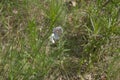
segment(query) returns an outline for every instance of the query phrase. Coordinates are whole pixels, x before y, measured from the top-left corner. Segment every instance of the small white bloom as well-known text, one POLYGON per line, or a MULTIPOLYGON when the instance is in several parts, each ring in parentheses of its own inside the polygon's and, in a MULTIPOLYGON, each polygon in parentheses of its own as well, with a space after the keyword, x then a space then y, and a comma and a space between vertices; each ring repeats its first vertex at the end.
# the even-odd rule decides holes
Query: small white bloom
POLYGON ((50 37, 50 41, 53 43, 55 43, 54 37, 54 33, 52 33, 50 37))

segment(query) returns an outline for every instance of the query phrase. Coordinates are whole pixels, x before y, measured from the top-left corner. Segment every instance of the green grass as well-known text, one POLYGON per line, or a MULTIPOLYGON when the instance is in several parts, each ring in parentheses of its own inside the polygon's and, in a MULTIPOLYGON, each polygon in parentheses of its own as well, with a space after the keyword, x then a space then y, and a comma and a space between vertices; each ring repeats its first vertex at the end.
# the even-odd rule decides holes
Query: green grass
POLYGON ((119 0, 113 1, 114 0, 106 1, 85 1, 81 0, 81 1, 77 0, 76 6, 72 6, 71 2, 66 2, 63 0, 24 0, 2 0, 0 3, 0 61, 0 79, 3 80, 9 79, 7 80, 44 80, 85 80, 87 76, 91 76, 93 80, 102 80, 103 78, 107 78, 104 80, 119 80, 120 76, 119 77, 120 71, 119 65, 120 53, 120 8, 120 4, 119 0), (49 37, 51 34, 53 28, 60 25, 64 28, 64 34, 56 45, 56 47, 51 47, 50 44, 49 37))

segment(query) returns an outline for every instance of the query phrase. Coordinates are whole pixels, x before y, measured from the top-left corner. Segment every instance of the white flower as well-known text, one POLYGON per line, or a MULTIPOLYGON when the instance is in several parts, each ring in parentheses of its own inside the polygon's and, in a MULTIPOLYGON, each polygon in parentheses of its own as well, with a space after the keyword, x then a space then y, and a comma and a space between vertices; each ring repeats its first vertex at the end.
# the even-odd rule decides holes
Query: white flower
POLYGON ((50 37, 50 41, 53 43, 55 43, 54 37, 55 37, 54 33, 52 33, 50 37))

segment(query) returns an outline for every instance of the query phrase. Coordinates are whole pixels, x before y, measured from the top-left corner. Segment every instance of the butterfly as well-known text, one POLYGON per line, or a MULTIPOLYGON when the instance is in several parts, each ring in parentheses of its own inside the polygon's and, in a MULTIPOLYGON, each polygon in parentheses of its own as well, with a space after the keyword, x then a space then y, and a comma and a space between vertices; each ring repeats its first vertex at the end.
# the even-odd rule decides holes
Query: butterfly
POLYGON ((52 44, 55 44, 60 38, 63 32, 63 28, 60 26, 53 28, 53 31, 50 37, 50 42, 51 40, 52 44))

